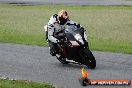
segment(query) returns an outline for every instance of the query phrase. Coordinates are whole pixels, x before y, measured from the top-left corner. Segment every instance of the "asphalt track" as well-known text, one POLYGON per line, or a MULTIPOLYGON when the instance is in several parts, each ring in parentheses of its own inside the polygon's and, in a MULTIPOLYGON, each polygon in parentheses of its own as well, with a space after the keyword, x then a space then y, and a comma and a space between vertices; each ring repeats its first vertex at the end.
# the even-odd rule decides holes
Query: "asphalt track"
POLYGON ((132 5, 132 1, 130 0, 0 0, 0 3, 10 3, 25 4, 37 5, 50 4, 58 4, 73 5, 132 5))
MULTIPOLYGON (((48 82, 56 86, 56 88, 83 88, 79 83, 78 79, 81 75, 81 69, 83 66, 75 65, 74 64, 62 65, 56 58, 49 55, 49 51, 48 47, 30 46, 26 45, 12 44, 5 44, 1 43, 0 46, 0 76, 3 77, 8 77, 11 79, 17 79, 30 80, 40 82, 48 82)), ((120 54, 104 52, 93 52, 94 56, 95 56, 97 61, 97 65, 96 69, 92 70, 88 69, 84 66, 85 68, 89 73, 89 78, 92 79, 128 79, 132 80, 132 55, 126 54, 120 54)), ((84 88, 88 88, 132 88, 132 86, 88 86, 84 88)))

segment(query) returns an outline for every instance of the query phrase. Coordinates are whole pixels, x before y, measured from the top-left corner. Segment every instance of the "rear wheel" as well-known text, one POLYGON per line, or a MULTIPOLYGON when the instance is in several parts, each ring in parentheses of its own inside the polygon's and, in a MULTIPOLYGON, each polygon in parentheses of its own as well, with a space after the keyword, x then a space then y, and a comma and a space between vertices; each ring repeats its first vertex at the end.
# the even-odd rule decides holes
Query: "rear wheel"
POLYGON ((95 58, 90 50, 86 49, 83 50, 83 54, 84 62, 85 64, 88 68, 93 69, 96 67, 96 62, 95 58))

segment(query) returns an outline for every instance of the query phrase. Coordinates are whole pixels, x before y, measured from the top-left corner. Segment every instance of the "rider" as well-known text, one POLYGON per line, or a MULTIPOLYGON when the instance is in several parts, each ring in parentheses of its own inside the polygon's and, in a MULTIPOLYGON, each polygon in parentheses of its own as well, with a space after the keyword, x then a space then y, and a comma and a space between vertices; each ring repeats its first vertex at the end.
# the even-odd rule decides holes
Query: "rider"
POLYGON ((56 38, 55 35, 56 34, 63 31, 65 29, 65 25, 73 24, 74 25, 79 25, 77 23, 69 19, 69 15, 67 11, 65 10, 61 10, 61 12, 60 10, 58 14, 54 14, 53 17, 52 15, 48 23, 47 27, 48 35, 48 39, 50 50, 50 54, 53 56, 55 56, 58 50, 57 42, 60 42, 59 39, 56 38))

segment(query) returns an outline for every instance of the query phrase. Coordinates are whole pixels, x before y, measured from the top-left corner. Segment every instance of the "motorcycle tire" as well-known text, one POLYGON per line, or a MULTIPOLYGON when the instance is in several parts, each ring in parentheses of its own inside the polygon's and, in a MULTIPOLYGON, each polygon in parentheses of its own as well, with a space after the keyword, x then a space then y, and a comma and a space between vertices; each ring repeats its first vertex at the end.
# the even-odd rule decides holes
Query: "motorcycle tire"
POLYGON ((96 62, 95 58, 90 50, 86 49, 83 50, 83 54, 84 60, 86 62, 84 62, 87 67, 91 69, 94 69, 96 66, 96 62))

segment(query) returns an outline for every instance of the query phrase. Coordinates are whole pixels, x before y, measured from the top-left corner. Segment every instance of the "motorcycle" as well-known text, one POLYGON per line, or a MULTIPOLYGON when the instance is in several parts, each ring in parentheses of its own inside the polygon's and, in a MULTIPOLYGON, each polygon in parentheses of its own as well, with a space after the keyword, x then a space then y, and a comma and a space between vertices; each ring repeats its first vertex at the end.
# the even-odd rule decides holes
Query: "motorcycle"
POLYGON ((96 62, 95 58, 90 50, 88 46, 87 37, 86 32, 85 34, 85 30, 80 27, 78 27, 74 25, 68 25, 63 32, 58 33, 56 34, 56 38, 57 38, 61 41, 57 43, 58 47, 59 47, 58 51, 56 55, 56 57, 62 64, 75 63, 82 65, 82 64, 87 66, 88 68, 93 69, 96 67, 96 62))

